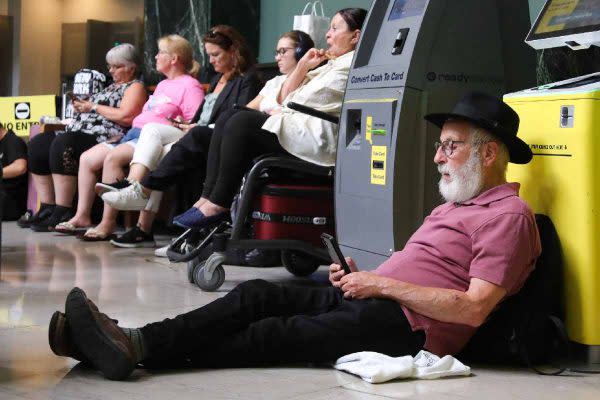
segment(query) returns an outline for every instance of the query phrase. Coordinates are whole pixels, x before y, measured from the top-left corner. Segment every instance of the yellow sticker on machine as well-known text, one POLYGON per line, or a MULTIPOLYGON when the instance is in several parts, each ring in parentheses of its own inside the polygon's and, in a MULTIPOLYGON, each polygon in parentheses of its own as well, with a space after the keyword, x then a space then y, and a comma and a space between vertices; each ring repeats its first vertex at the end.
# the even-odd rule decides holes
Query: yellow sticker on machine
POLYGON ((372 145, 372 133, 373 117, 371 116, 367 116, 366 123, 366 131, 365 135, 366 141, 372 145))
POLYGON ((370 183, 376 185, 386 185, 386 164, 387 146, 372 146, 370 183))

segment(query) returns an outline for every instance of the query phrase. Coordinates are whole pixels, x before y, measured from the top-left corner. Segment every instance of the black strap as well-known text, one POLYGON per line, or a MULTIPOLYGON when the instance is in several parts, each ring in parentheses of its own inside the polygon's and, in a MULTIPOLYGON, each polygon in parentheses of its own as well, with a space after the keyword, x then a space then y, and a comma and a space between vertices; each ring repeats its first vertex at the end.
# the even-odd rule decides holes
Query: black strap
MULTIPOLYGON (((556 370, 546 371, 539 368, 539 366, 534 365, 530 358, 529 354, 527 350, 528 339, 532 340, 536 340, 536 338, 528 338, 526 332, 519 342, 519 350, 521 357, 527 365, 530 368, 540 375, 559 375, 568 369, 563 366, 556 367, 556 370)), ((570 348, 568 334, 562 321, 558 318, 552 315, 546 315, 546 317, 552 324, 555 329, 561 346, 564 350, 564 354, 568 360, 569 358, 569 350, 570 348)))

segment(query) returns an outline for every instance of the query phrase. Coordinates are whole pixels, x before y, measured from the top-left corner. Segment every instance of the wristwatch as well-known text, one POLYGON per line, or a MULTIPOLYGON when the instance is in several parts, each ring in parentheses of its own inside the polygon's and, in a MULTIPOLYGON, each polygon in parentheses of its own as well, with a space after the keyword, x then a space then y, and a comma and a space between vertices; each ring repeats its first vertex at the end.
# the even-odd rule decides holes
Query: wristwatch
POLYGON ((98 105, 97 103, 93 103, 92 107, 91 108, 91 112, 96 113, 97 113, 97 109, 98 105))

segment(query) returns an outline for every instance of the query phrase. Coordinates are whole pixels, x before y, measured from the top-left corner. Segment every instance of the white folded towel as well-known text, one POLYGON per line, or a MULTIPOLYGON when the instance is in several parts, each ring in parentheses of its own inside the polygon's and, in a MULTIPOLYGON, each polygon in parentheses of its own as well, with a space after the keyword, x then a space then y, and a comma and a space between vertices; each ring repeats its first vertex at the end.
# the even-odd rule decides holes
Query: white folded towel
POLYGON ((399 378, 435 379, 448 376, 469 376, 471 372, 470 367, 463 364, 454 357, 447 355, 441 358, 422 349, 414 358, 410 356, 396 357, 391 357, 380 353, 372 352, 360 352, 349 354, 338 359, 334 364, 334 368, 348 372, 359 376, 364 380, 370 383, 380 383, 399 378))

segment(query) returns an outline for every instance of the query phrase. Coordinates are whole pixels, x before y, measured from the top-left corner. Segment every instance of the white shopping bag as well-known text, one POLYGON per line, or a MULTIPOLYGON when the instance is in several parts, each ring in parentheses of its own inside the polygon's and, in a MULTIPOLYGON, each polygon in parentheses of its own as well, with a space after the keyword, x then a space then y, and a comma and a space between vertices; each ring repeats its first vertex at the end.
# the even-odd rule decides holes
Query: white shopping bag
POLYGON ((315 47, 319 49, 326 49, 327 45, 325 36, 329 28, 330 21, 330 17, 325 17, 322 4, 319 0, 312 2, 308 2, 304 8, 301 15, 295 15, 294 20, 293 29, 302 31, 310 35, 315 43, 315 47), (319 14, 317 6, 321 9, 319 14))

